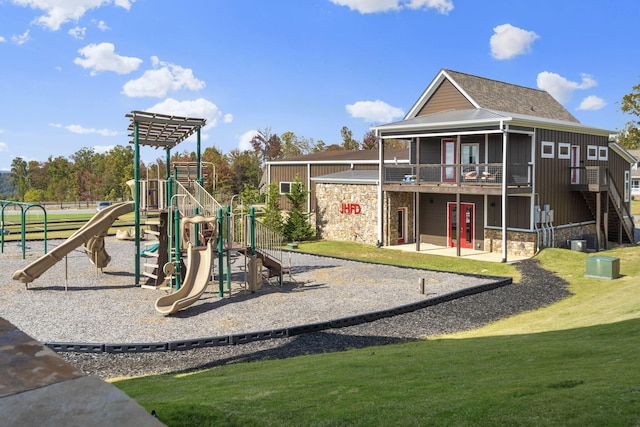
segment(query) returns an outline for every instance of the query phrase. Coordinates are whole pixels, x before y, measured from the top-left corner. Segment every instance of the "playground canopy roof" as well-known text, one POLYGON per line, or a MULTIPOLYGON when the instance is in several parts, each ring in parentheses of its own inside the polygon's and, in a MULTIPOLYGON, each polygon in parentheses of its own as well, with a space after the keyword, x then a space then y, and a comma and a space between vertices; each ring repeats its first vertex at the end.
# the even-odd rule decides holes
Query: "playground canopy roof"
POLYGON ((132 119, 127 129, 130 133, 127 135, 132 138, 130 143, 135 144, 135 123, 138 123, 138 144, 158 148, 167 148, 171 149, 181 142, 185 140, 200 128, 206 124, 206 119, 175 116, 139 111, 133 111, 125 116, 132 119))

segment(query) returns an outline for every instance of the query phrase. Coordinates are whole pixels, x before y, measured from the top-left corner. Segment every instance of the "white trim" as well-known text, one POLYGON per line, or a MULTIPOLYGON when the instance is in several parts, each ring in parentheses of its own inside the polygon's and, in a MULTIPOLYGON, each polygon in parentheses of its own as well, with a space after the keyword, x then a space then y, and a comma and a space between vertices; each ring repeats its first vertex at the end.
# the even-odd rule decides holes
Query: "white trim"
MULTIPOLYGON (((318 160, 313 160, 287 161, 286 160, 280 161, 273 161, 264 163, 269 166, 274 165, 308 165, 312 164, 316 165, 323 164, 345 164, 349 165, 354 164, 363 165, 361 164, 379 165, 379 161, 377 159, 373 160, 323 160, 317 161, 318 160)), ((409 164, 409 159, 385 159, 384 163, 386 164, 403 163, 409 164)))
POLYGON ((625 170, 624 173, 624 202, 629 202, 631 199, 631 174, 630 170, 625 170))
POLYGON ((555 142, 549 141, 541 141, 541 152, 540 157, 543 158, 555 158, 555 142), (551 147, 551 153, 546 153, 545 151, 545 147, 551 147))
POLYGON ((570 159, 571 155, 571 144, 569 143, 562 142, 558 142, 558 159, 570 159), (565 149, 566 147, 566 154, 562 152, 564 147, 565 149))
POLYGON ((598 160, 598 146, 596 145, 587 145, 587 149, 586 156, 587 160, 598 160), (593 154, 591 153, 593 150, 593 154))
POLYGON ((608 161, 608 146, 598 146, 598 160, 603 161, 608 161))

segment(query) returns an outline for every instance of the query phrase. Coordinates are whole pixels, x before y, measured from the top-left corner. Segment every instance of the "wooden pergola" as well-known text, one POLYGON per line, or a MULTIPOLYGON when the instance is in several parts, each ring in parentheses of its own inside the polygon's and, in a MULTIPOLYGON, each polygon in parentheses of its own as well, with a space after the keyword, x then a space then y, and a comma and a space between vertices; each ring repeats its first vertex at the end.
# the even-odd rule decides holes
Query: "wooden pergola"
POLYGON ((179 144, 194 134, 197 134, 197 147, 196 151, 197 161, 197 179, 202 184, 201 159, 201 141, 200 130, 206 123, 206 119, 175 116, 135 110, 124 116, 130 119, 128 128, 130 141, 134 146, 134 204, 135 226, 135 283, 139 286, 140 276, 140 189, 139 183, 140 179, 140 153, 139 149, 140 145, 166 149, 166 166, 167 194, 171 199, 170 178, 169 166, 171 157, 171 150, 179 144))

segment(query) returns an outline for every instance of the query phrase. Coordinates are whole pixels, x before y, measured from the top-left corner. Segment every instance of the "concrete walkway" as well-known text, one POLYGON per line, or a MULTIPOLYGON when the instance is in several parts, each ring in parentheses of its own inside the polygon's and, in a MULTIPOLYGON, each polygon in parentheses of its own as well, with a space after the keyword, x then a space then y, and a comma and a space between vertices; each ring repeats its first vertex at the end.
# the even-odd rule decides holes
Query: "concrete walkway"
MULTIPOLYGON (((490 252, 479 250, 461 248, 461 259, 468 259, 491 262, 502 262, 502 253, 490 252)), ((425 243, 421 243, 419 253, 424 254, 453 257, 457 257, 457 248, 451 247, 439 246, 425 243)), ((397 250, 416 253, 416 246, 415 242, 410 244, 406 244, 389 246, 384 246, 385 249, 397 250)), ((507 263, 512 263, 528 259, 529 257, 509 255, 507 259, 507 263)))
POLYGON ((4 319, 0 318, 0 403, 1 425, 6 426, 81 426, 97 425, 146 427, 151 426, 164 426, 161 422, 116 387, 93 376, 87 376, 80 372, 57 356, 53 351, 39 343, 4 319))

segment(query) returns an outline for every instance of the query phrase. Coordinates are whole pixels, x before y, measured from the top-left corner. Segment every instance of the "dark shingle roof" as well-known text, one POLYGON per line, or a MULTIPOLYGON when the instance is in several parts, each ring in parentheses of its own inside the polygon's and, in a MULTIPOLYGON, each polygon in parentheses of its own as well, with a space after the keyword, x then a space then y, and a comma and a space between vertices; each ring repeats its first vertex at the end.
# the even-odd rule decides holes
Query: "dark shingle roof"
MULTIPOLYGON (((301 156, 294 157, 276 160, 267 163, 290 162, 303 162, 307 163, 320 162, 329 162, 334 161, 338 162, 359 161, 371 161, 371 163, 376 163, 379 157, 377 148, 370 150, 354 150, 348 151, 342 150, 317 152, 301 156)), ((385 152, 385 160, 392 160, 396 158, 399 160, 408 160, 409 149, 387 149, 385 152)))
POLYGON ((482 108, 564 121, 579 122, 576 118, 547 92, 542 90, 511 84, 450 70, 443 70, 466 94, 482 108))

